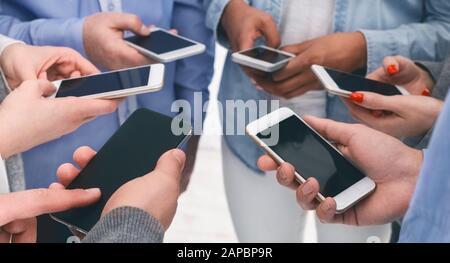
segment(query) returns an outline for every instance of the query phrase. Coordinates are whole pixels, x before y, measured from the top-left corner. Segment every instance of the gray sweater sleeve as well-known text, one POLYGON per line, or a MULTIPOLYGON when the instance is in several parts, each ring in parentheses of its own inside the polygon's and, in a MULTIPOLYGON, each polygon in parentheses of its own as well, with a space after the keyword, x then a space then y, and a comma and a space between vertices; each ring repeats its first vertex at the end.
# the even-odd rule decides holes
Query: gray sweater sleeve
POLYGON ((122 207, 113 210, 99 221, 83 240, 83 243, 162 243, 164 235, 164 230, 161 224, 152 216, 143 210, 131 207, 122 207))

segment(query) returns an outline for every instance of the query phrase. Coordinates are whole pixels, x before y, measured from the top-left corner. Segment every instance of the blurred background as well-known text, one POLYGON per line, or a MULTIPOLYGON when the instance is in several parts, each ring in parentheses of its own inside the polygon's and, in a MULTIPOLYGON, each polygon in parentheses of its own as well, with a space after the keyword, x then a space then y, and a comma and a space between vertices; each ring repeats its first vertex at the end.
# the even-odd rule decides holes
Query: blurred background
MULTIPOLYGON (((221 47, 217 46, 216 52, 215 75, 210 87, 211 96, 211 100, 204 128, 205 135, 203 135, 200 145, 195 168, 190 183, 188 190, 182 195, 179 201, 178 211, 170 228, 165 237, 165 242, 174 243, 220 242, 229 243, 238 241, 233 226, 226 199, 223 181, 220 132, 221 128, 217 107, 217 96, 224 62, 226 55, 226 50, 221 47)), ((315 242, 314 221, 311 214, 310 216, 305 238, 305 242, 315 242)))

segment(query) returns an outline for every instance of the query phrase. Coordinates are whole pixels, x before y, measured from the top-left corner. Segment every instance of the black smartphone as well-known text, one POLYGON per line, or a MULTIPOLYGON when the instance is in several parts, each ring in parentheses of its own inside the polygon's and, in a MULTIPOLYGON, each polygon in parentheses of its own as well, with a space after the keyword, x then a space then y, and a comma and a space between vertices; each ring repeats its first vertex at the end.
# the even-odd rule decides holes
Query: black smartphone
POLYGON ((190 134, 175 135, 182 132, 173 132, 172 127, 182 127, 184 131, 191 130, 189 123, 183 123, 178 119, 173 119, 164 115, 145 109, 135 111, 121 127, 100 150, 97 154, 81 172, 77 178, 68 186, 68 189, 80 189, 99 188, 102 193, 101 199, 96 203, 90 206, 54 214, 52 214, 52 218, 85 234, 90 231, 100 218, 103 209, 107 202, 114 192, 126 183, 134 179, 145 175, 153 170, 156 166, 157 162, 162 155, 169 150, 182 147, 185 142, 190 138, 190 134))
POLYGON ((341 96, 349 96, 351 93, 360 91, 371 92, 386 96, 405 95, 409 94, 404 88, 385 83, 380 82, 365 78, 361 76, 343 72, 338 70, 328 68, 316 65, 312 65, 312 69, 323 85, 329 92, 341 96))

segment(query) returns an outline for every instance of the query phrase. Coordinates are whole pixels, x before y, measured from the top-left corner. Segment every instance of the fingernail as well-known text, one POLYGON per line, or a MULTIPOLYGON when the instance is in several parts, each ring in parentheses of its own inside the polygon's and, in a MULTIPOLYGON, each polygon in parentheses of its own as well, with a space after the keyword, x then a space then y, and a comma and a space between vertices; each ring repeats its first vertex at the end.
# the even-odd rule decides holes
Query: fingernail
POLYGON ((312 194, 313 190, 314 190, 312 186, 309 182, 309 180, 307 180, 303 187, 301 191, 304 196, 308 196, 308 195, 312 194))
POLYGON ((284 170, 280 168, 279 171, 280 179, 284 182, 286 182, 287 181, 287 177, 283 171, 284 170))
POLYGON ((387 68, 387 70, 388 74, 393 75, 397 74, 398 72, 397 66, 392 64, 393 65, 389 65, 387 68))
POLYGON ((430 90, 427 88, 426 87, 422 93, 422 96, 427 96, 428 98, 431 94, 430 90))
POLYGON ((355 92, 356 93, 352 93, 349 98, 352 101, 358 103, 363 103, 364 99, 364 94, 355 92))
POLYGON ((325 201, 322 205, 322 209, 326 212, 328 213, 332 211, 334 209, 326 202, 325 201))
POLYGON ((92 188, 90 189, 86 189, 85 191, 91 194, 97 194, 101 192, 99 188, 92 188))
POLYGON ((144 25, 141 27, 141 34, 145 36, 150 34, 150 28, 144 25))
POLYGON ((184 165, 186 157, 183 151, 176 149, 178 150, 173 150, 172 153, 173 157, 178 161, 180 165, 184 165))

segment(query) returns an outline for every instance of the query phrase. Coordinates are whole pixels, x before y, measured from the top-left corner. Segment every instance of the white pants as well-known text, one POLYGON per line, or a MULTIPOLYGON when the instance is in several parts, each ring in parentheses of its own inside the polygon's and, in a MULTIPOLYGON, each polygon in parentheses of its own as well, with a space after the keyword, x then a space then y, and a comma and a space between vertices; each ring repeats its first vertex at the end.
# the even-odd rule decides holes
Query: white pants
MULTIPOLYGON (((304 231, 306 224, 306 213, 300 208, 296 202, 295 192, 278 184, 274 172, 268 173, 264 176, 259 175, 247 167, 230 150, 224 141, 222 145, 224 179, 227 198, 236 233, 240 242, 249 243, 261 243, 270 242, 279 243, 283 242, 290 243, 303 242, 304 231)), ((360 228, 337 225, 326 225, 316 222, 318 238, 318 242, 323 243, 343 242, 347 243, 388 242, 390 237, 391 230, 390 225, 360 228)))

